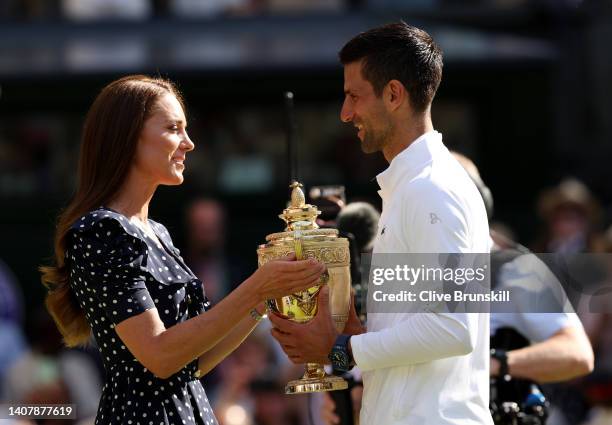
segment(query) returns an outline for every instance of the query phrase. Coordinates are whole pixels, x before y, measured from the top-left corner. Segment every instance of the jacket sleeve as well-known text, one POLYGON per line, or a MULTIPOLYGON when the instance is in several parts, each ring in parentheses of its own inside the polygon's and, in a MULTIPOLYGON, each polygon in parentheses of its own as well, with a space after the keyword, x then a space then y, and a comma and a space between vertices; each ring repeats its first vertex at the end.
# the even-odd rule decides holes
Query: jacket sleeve
MULTIPOLYGON (((405 366, 455 356, 465 355, 473 351, 478 331, 478 320, 475 314, 467 313, 442 313, 424 312, 410 315, 392 327, 373 332, 369 332, 351 337, 353 356, 358 367, 363 371, 398 366, 405 366)), ((413 253, 456 253, 469 252, 471 246, 469 224, 466 214, 460 203, 449 194, 439 188, 430 186, 418 188, 416 193, 412 193, 404 200, 401 219, 404 224, 404 237, 413 253)))

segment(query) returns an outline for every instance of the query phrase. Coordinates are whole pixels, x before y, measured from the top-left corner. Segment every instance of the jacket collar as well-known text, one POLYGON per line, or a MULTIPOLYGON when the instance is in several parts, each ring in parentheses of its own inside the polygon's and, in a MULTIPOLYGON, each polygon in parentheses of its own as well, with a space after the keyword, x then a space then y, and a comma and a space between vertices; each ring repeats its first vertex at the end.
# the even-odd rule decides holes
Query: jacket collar
POLYGON ((381 189, 379 193, 383 200, 388 199, 391 194, 399 183, 407 176, 417 176, 433 158, 436 152, 443 146, 442 141, 442 135, 438 132, 433 130, 420 136, 415 140, 406 148, 393 158, 387 169, 377 175, 376 179, 381 189))

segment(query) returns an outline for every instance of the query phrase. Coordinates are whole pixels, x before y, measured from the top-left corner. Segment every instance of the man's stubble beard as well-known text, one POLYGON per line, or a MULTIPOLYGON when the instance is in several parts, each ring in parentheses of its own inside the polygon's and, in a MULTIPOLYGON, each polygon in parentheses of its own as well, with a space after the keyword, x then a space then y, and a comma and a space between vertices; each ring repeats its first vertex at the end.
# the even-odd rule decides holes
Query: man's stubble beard
POLYGON ((384 147, 388 145, 392 137, 393 131, 393 123, 387 117, 381 118, 381 123, 380 128, 374 129, 369 126, 364 125, 364 138, 361 142, 362 151, 367 154, 382 151, 384 147))

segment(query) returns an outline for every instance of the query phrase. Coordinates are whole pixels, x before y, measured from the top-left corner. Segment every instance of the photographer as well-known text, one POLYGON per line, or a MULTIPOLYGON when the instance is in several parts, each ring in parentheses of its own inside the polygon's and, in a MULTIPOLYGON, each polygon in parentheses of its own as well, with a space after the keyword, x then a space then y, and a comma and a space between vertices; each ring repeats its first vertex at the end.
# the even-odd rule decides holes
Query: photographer
MULTIPOLYGON (((580 321, 575 313, 560 312, 550 313, 539 313, 531 311, 524 303, 514 302, 503 312, 492 312, 490 326, 492 355, 490 364, 491 386, 491 409, 496 425, 517 424, 544 424, 547 416, 548 404, 539 389, 538 384, 566 381, 590 373, 593 368, 593 351, 580 321)), ((494 243, 491 253, 491 289, 523 288, 533 296, 538 294, 532 288, 538 285, 546 289, 556 279, 552 272, 534 255, 525 248, 494 232, 490 232, 494 243)), ((463 155, 454 153, 455 157, 466 170, 483 196, 489 218, 492 214, 493 200, 489 189, 483 182, 474 163, 463 155)))

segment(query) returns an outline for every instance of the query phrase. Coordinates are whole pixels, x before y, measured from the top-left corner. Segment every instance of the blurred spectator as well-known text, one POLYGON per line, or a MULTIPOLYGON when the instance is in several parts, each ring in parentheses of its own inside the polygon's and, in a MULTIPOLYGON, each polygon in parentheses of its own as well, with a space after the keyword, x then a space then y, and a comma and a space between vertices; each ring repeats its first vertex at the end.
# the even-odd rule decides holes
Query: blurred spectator
POLYGON ((0 320, 20 325, 23 317, 23 296, 20 290, 15 277, 6 264, 0 259, 0 320))
POLYGON ((587 400, 592 408, 584 425, 606 425, 612 423, 612 278, 612 255, 612 227, 607 230, 604 236, 605 251, 607 254, 604 258, 608 268, 607 272, 608 282, 600 286, 600 290, 592 296, 589 303, 584 305, 579 313, 592 344, 595 352, 595 369, 592 375, 582 383, 581 387, 587 400))
POLYGON ((224 15, 244 15, 253 14, 259 12, 263 0, 209 0, 205 1, 197 0, 173 0, 170 6, 170 8, 175 15, 182 17, 214 17, 224 15))
POLYGON ((299 378, 303 372, 303 366, 292 364, 270 335, 271 323, 266 320, 229 356, 215 369, 219 380, 216 386, 210 391, 212 403, 220 425, 306 425, 307 412, 306 408, 307 398, 284 395, 284 386, 289 380, 299 378))
MULTIPOLYGON (((220 364, 219 369, 222 383, 215 392, 213 396, 213 406, 221 425, 254 425, 252 420, 255 409, 255 403, 251 389, 251 384, 259 378, 275 367, 272 342, 267 335, 258 332, 253 334, 229 356, 220 364)), ((277 377, 280 374, 276 370, 277 377)))
POLYGON ((492 221, 489 226, 491 236, 495 243, 497 245, 502 249, 508 249, 513 247, 516 236, 513 230, 506 224, 502 222, 496 221, 492 221))
POLYGON ((401 0, 366 0, 368 8, 381 10, 390 9, 395 9, 406 8, 408 7, 412 9, 417 8, 432 8, 440 5, 441 1, 435 0, 413 0, 408 2, 401 0))
POLYGON ((22 312, 23 307, 22 300, 22 296, 13 274, 4 263, 0 260, 0 345, 2 348, 0 351, 0 400, 4 399, 3 383, 6 373, 27 349, 21 328, 22 312))
POLYGON ((152 3, 148 0, 62 0, 62 8, 64 16, 70 20, 79 21, 88 21, 102 19, 116 19, 143 20, 149 18, 152 14, 152 3))
POLYGON ((588 419, 584 424, 593 425, 602 425, 612 423, 612 309, 612 303, 609 303, 610 293, 607 298, 608 303, 607 308, 604 313, 595 313, 585 312, 581 313, 581 318, 595 351, 595 369, 592 375, 581 384, 581 388, 588 403, 592 407, 588 415, 588 419))
MULTIPOLYGON (((6 378, 3 383, 4 400, 11 403, 54 404, 74 403, 77 407, 77 418, 81 420, 93 417, 96 412, 101 392, 101 380, 97 370, 91 359, 81 351, 73 350, 64 350, 60 334, 47 312, 42 308, 33 316, 27 335, 32 349, 26 352, 10 366, 6 373, 6 378)), ((57 422, 51 421, 51 423, 67 423, 71 421, 57 422)))
POLYGON ((252 382, 250 388, 253 396, 254 406, 254 425, 291 425, 300 423, 298 413, 295 409, 291 409, 288 397, 292 396, 285 395, 283 385, 276 379, 274 379, 274 375, 270 375, 258 379, 252 382))
POLYGON ((538 202, 538 213, 545 223, 544 234, 536 244, 535 252, 553 252, 567 254, 585 252, 601 251, 603 247, 601 238, 598 233, 601 217, 601 210, 599 202, 595 199, 588 188, 581 182, 575 179, 565 179, 556 187, 544 191, 540 196, 538 202))
POLYGON ((325 11, 326 12, 339 12, 343 11, 345 4, 345 0, 267 0, 267 10, 272 13, 292 13, 317 12, 325 11))
POLYGON ((240 260, 228 258, 225 252, 226 233, 225 228, 226 213, 222 204, 214 199, 195 199, 189 206, 186 213, 187 231, 187 249, 186 258, 189 266, 198 278, 205 283, 207 297, 214 303, 220 301, 235 285, 247 277, 240 260))
POLYGON ((19 19, 34 20, 54 18, 59 15, 59 8, 58 6, 59 0, 2 0, 0 3, 0 19, 21 20, 19 19))

